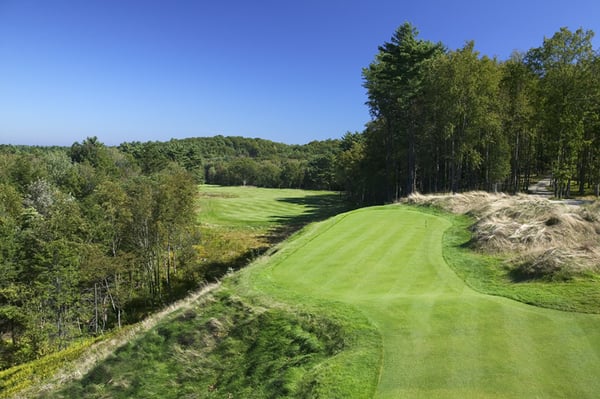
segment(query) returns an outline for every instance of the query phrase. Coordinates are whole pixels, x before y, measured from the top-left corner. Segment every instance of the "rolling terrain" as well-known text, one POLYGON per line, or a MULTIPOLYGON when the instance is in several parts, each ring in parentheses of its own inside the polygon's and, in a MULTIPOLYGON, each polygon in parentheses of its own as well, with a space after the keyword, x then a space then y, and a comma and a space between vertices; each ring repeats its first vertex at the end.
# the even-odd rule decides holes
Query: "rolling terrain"
MULTIPOLYGON (((462 261, 455 251, 447 251, 447 235, 456 222, 454 217, 405 206, 394 205, 354 210, 308 226, 246 268, 228 277, 218 291, 167 318, 120 349, 83 377, 41 397, 175 397, 227 398, 231 397, 414 398, 531 398, 596 397, 600 387, 600 316, 539 308, 501 297, 482 294, 468 287, 450 266, 462 261)), ((215 188, 213 198, 221 197, 214 226, 236 213, 241 219, 252 206, 253 195, 225 194, 215 188)), ((273 218, 265 205, 258 205, 248 218, 265 211, 254 227, 271 231, 273 218)), ((289 197, 284 201, 276 200, 274 204, 313 201, 289 197)), ((307 208, 287 218, 303 221, 307 208)))
POLYGON ((600 390, 600 383, 596 377, 600 371, 600 317, 538 308, 500 297, 480 294, 467 287, 447 265, 442 253, 442 235, 451 223, 443 218, 396 206, 360 210, 340 216, 294 242, 285 252, 262 268, 248 273, 255 286, 285 296, 290 292, 317 300, 337 301, 357 308, 377 326, 383 341, 381 364, 375 398, 446 398, 595 397, 600 390))

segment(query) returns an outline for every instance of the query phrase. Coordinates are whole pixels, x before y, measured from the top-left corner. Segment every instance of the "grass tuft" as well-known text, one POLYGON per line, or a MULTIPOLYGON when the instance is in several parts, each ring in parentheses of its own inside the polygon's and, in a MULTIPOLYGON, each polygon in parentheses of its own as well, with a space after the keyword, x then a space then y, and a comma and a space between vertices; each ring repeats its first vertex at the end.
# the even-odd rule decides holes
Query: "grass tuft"
POLYGON ((471 245, 488 253, 501 254, 510 258, 508 263, 514 269, 511 273, 521 279, 567 280, 600 272, 600 205, 596 203, 578 206, 551 201, 545 198, 523 195, 511 196, 478 192, 461 194, 435 195, 413 195, 405 201, 410 204, 436 206, 451 212, 468 215, 475 219, 475 223, 470 227, 472 232, 471 245))
POLYGON ((94 368, 81 380, 71 382, 59 390, 42 396, 46 398, 69 398, 73 397, 102 398, 158 397, 167 398, 196 397, 240 397, 251 398, 316 397, 315 391, 323 390, 320 369, 328 359, 345 349, 341 326, 318 314, 287 308, 256 306, 225 289, 214 293, 211 299, 167 318, 145 334, 128 343, 107 360, 94 368))

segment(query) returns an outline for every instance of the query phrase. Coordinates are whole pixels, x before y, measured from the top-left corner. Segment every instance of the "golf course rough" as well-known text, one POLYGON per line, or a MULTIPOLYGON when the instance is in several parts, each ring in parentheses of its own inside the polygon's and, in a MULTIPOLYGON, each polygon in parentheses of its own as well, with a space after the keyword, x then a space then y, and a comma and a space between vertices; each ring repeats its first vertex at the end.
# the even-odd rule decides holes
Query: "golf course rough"
POLYGON ((294 238, 266 263, 249 270, 255 289, 269 291, 274 295, 302 298, 307 302, 337 303, 360 311, 376 326, 381 336, 380 367, 372 370, 376 398, 600 398, 600 317, 538 308, 504 298, 481 294, 470 289, 448 266, 442 254, 442 237, 451 224, 449 219, 401 206, 391 205, 353 211, 312 226, 294 238))

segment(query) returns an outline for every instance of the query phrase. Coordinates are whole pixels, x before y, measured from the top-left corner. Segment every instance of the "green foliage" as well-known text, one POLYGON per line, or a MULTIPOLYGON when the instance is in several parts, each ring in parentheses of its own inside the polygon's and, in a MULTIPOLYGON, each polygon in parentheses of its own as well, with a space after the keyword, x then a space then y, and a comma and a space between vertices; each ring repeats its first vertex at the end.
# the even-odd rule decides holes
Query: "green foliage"
POLYGON ((447 51, 441 45, 417 39, 417 30, 406 22, 397 29, 391 40, 381 46, 372 63, 363 72, 373 120, 364 132, 364 145, 359 159, 349 159, 348 147, 336 157, 341 179, 345 179, 352 196, 366 202, 388 202, 416 191, 425 192, 487 190, 527 191, 532 177, 552 175, 556 197, 571 196, 571 185, 576 181, 581 196, 589 186, 600 193, 598 150, 598 113, 600 106, 599 58, 591 43, 593 32, 580 29, 574 32, 564 28, 525 54, 514 54, 505 62, 480 56, 471 40, 461 49, 447 51), (345 176, 352 169, 352 179, 345 176))
POLYGON ((5 148, 0 159, 7 168, 0 181, 0 269, 4 277, 0 283, 0 343, 2 369, 55 352, 82 338, 98 335, 129 322, 135 322, 147 312, 179 296, 205 277, 186 272, 197 265, 197 252, 193 249, 199 240, 195 211, 196 187, 193 177, 182 167, 170 165, 154 174, 142 174, 128 160, 127 156, 105 146, 95 138, 87 138, 82 144, 76 143, 69 149, 5 148))
POLYGON ((583 161, 590 155, 590 139, 594 137, 595 124, 588 117, 598 106, 598 87, 594 77, 593 65, 597 56, 592 47, 593 32, 580 29, 574 32, 562 28, 550 38, 546 38, 540 47, 532 49, 528 52, 526 61, 539 78, 539 83, 537 95, 539 99, 538 117, 542 125, 542 139, 548 150, 548 162, 551 166, 554 182, 555 196, 562 197, 570 195, 569 181, 576 179, 586 183, 586 177, 596 168, 583 165, 583 161))
MULTIPOLYGON (((427 62, 442 53, 443 45, 417 39, 418 32, 411 24, 405 23, 398 28, 389 42, 384 43, 370 66, 363 70, 364 86, 367 90, 371 114, 382 121, 382 138, 384 142, 385 158, 385 185, 389 187, 385 200, 397 199, 400 192, 406 196, 416 190, 416 171, 417 131, 422 108, 418 104, 422 101, 424 76, 427 62)), ((378 158, 383 154, 374 153, 378 158)))
POLYGON ((193 175, 196 183, 203 183, 232 186, 243 185, 277 188, 334 189, 339 188, 332 162, 333 158, 339 151, 339 140, 316 141, 303 145, 289 145, 256 138, 230 137, 217 136, 183 139, 174 139, 168 142, 124 143, 118 146, 123 152, 132 156, 146 173, 155 173, 165 168, 171 163, 175 163, 182 167, 193 175))

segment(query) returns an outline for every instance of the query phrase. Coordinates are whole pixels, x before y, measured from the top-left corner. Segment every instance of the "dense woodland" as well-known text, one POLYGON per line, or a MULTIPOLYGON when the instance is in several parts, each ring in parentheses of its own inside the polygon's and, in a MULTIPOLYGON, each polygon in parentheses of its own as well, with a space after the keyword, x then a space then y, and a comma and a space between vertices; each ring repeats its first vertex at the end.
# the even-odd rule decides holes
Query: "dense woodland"
POLYGON ((561 197, 593 191, 598 195, 600 179, 600 55, 592 46, 593 32, 580 29, 573 31, 563 27, 551 37, 543 39, 541 46, 522 53, 515 52, 506 62, 480 55, 471 41, 456 50, 447 50, 443 44, 419 39, 416 29, 407 22, 398 29, 389 42, 384 43, 370 65, 363 70, 364 83, 368 96, 368 103, 373 119, 362 134, 347 134, 342 142, 343 152, 339 157, 340 179, 348 193, 362 202, 391 201, 414 192, 456 192, 470 190, 500 190, 513 193, 526 190, 531 179, 538 176, 552 176, 555 196, 561 197))
POLYGON ((251 185, 260 187, 318 189, 339 189, 335 176, 335 161, 339 148, 340 140, 313 141, 305 145, 290 145, 257 138, 229 137, 217 136, 209 138, 194 138, 178 140, 172 140, 168 142, 125 143, 118 147, 122 152, 132 155, 144 173, 151 173, 161 169, 170 162, 175 162, 193 174, 197 183, 225 185, 251 185))
POLYGON ((203 237, 199 233, 196 199, 198 183, 247 184, 277 187, 329 188, 333 186, 333 162, 340 141, 315 142, 302 146, 292 146, 256 139, 219 137, 175 140, 164 143, 126 143, 117 148, 106 146, 93 137, 64 149, 0 145, 0 311, 0 369, 50 353, 82 338, 94 336, 133 322, 195 288, 215 272, 199 259, 203 237))
POLYGON ((534 177, 552 175, 556 197, 600 190, 600 56, 592 47, 593 31, 561 29, 537 47, 503 61, 478 54, 472 41, 458 50, 448 50, 443 44, 420 40, 415 27, 404 23, 387 43, 382 44, 372 63, 362 71, 372 117, 364 132, 348 133, 340 140, 315 141, 305 145, 286 145, 265 140, 234 137, 195 138, 165 142, 124 143, 115 149, 91 137, 66 149, 0 145, 0 369, 48 354, 73 342, 137 321, 149 312, 197 287, 210 273, 198 258, 200 242, 196 209, 197 185, 201 183, 228 185, 343 190, 358 204, 390 202, 414 192, 462 191, 475 189, 523 192, 534 177))

